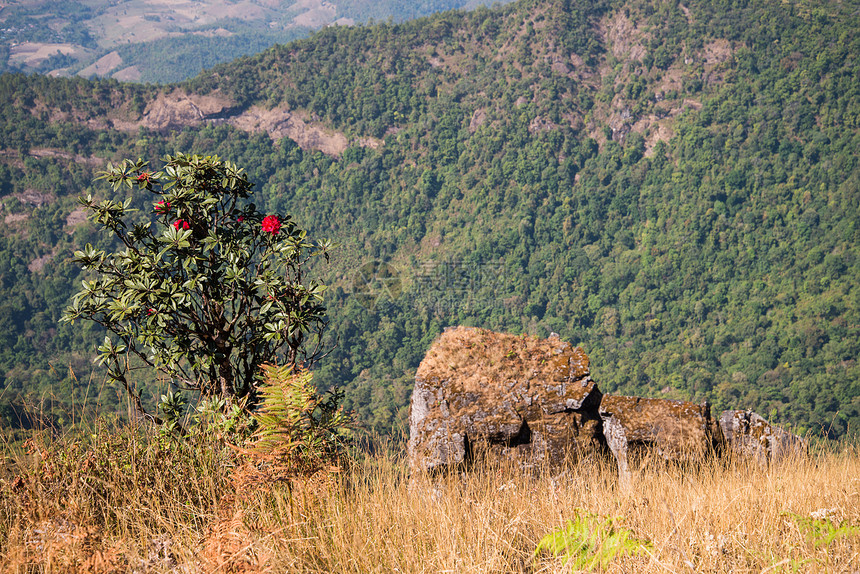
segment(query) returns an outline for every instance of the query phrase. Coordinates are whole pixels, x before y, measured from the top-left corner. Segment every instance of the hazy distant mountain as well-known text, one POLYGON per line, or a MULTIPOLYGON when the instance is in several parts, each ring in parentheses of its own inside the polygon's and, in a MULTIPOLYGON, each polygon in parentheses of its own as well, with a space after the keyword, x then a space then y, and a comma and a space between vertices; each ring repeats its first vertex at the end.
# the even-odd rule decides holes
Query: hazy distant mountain
POLYGON ((174 82, 194 76, 203 69, 248 54, 259 52, 273 44, 286 42, 309 35, 313 31, 329 25, 351 25, 372 19, 400 21, 450 9, 470 9, 489 2, 477 0, 419 0, 414 2, 359 0, 330 1, 326 0, 184 0, 166 3, 149 0, 109 0, 57 2, 45 0, 20 0, 0 5, 0 70, 42 73, 58 76, 77 74, 86 77, 112 77, 123 81, 174 82))

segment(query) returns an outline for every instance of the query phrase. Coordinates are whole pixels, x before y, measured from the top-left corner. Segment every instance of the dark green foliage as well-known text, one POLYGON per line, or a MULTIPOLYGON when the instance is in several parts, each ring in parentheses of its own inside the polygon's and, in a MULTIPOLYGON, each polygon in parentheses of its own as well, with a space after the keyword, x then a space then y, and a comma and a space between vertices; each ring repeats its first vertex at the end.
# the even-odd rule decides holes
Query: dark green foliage
MULTIPOLYGON (((322 351, 322 333, 327 323, 321 301, 325 286, 306 277, 306 266, 313 256, 326 255, 327 241, 312 242, 289 216, 271 214, 264 216, 249 200, 253 185, 240 167, 212 156, 185 155, 166 156, 161 171, 151 171, 143 160, 108 166, 98 177, 110 184, 112 191, 135 190, 153 201, 139 216, 131 201, 94 200, 91 194, 79 199, 91 220, 119 242, 118 250, 102 250, 90 244, 75 252, 73 261, 94 276, 85 280, 62 316, 62 321, 92 320, 110 333, 99 348, 99 364, 106 365, 109 377, 123 386, 139 414, 161 424, 162 420, 144 407, 129 355, 168 378, 170 383, 208 398, 217 397, 231 404, 243 398, 248 406, 254 405, 260 365, 276 361, 311 367, 322 351)), ((169 393, 162 398, 161 407, 167 422, 176 422, 186 404, 169 393)))

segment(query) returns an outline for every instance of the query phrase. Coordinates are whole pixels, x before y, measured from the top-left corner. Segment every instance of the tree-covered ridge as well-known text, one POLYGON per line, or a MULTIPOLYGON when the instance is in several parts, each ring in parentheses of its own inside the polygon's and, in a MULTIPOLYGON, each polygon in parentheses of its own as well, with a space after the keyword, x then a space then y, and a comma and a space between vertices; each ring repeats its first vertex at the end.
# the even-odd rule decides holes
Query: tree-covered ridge
MULTIPOLYGON (((23 268, 58 244, 82 240, 59 232, 78 189, 91 189, 85 165, 75 185, 54 186, 68 161, 26 155, 35 146, 72 150, 83 157, 154 156, 177 149, 212 152, 246 166, 266 208, 291 213, 309 232, 337 239, 328 306, 339 345, 317 372, 317 382, 347 385, 347 398, 366 424, 385 430, 404 418, 414 370, 432 340, 444 326, 462 323, 541 336, 553 331, 587 349, 600 387, 609 392, 711 400, 718 407, 750 407, 777 420, 840 435, 860 423, 858 352, 858 118, 857 3, 628 3, 525 0, 500 8, 447 13, 408 23, 326 29, 313 37, 212 69, 184 86, 199 94, 219 93, 245 108, 253 105, 302 111, 351 136, 385 138, 378 150, 354 146, 335 158, 216 124, 169 134, 93 130, 73 118, 48 123, 24 104, 6 107, 3 130, 16 134, 3 179, 4 213, 30 215, 2 238, 18 273, 3 275, 6 290, 32 281, 34 296, 47 284, 23 268), (33 209, 19 199, 28 187, 57 195, 58 201, 33 209), (37 222, 53 231, 37 242, 25 233, 37 222), (32 130, 16 127, 26 117, 32 130)), ((26 369, 14 370, 37 344, 37 327, 53 329, 47 298, 10 322, 19 355, 3 358, 7 384, 24 387, 26 369)), ((3 75, 0 90, 79 90, 84 99, 67 96, 74 109, 107 107, 104 91, 135 98, 133 88, 120 84, 74 84, 3 75)), ((52 337, 50 353, 87 350, 84 333, 52 337)), ((143 90, 128 117, 155 95, 143 90)), ((57 300, 71 280, 58 275, 57 300)))

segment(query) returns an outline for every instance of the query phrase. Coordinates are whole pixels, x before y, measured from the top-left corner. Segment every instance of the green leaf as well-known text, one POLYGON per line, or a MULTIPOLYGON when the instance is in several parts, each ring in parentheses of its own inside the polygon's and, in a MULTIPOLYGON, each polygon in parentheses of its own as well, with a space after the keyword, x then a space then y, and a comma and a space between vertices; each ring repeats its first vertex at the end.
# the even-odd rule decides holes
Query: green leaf
POLYGON ((583 569, 590 570, 599 565, 602 568, 606 568, 611 561, 624 555, 634 555, 648 552, 652 548, 651 541, 634 538, 631 531, 617 525, 619 518, 610 517, 603 519, 594 514, 575 509, 574 519, 568 521, 565 527, 549 533, 537 545, 533 555, 537 556, 543 551, 562 558, 565 564, 572 562, 570 566, 574 569, 583 569))

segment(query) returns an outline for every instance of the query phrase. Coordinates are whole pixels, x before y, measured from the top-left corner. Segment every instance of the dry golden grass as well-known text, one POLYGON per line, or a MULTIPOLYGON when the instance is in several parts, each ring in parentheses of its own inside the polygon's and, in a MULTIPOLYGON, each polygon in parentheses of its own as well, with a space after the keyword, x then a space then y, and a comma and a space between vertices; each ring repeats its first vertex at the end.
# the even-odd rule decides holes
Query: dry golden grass
POLYGON ((469 474, 409 479, 398 444, 333 473, 321 473, 302 480, 276 476, 272 468, 253 465, 215 443, 186 450, 134 429, 102 430, 89 445, 67 439, 52 446, 53 452, 20 459, 17 477, 5 476, 0 489, 0 572, 438 572, 572 572, 561 558, 533 554, 540 539, 576 516, 577 509, 604 517, 615 517, 637 537, 650 539, 652 546, 645 556, 625 556, 610 563, 605 572, 860 572, 860 509, 860 452, 852 446, 780 464, 766 471, 743 463, 715 464, 697 469, 648 467, 637 474, 630 490, 619 490, 611 464, 593 460, 553 474, 529 475, 498 461, 469 474), (814 516, 819 526, 828 525, 833 540, 817 542, 803 528, 814 516), (117 448, 115 464, 101 458, 117 448))

